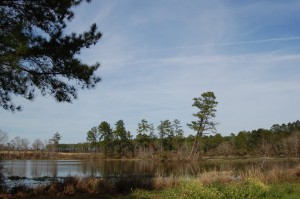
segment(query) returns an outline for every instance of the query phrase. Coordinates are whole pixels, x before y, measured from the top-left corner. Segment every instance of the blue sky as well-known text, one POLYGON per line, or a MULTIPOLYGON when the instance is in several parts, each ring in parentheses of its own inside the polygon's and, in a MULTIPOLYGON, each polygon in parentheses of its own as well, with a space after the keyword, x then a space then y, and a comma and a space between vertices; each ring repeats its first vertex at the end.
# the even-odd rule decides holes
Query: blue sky
POLYGON ((138 123, 144 118, 157 126, 161 120, 179 119, 187 135, 193 133, 185 124, 193 120, 192 114, 197 110, 191 106, 193 97, 198 97, 204 92, 213 90, 219 102, 215 121, 219 123, 216 130, 223 135, 261 128, 270 128, 272 124, 292 122, 300 119, 300 25, 300 0, 279 1, 275 0, 264 1, 194 0, 95 0, 90 4, 84 3, 75 9, 75 17, 68 27, 68 32, 82 32, 95 22, 104 35, 96 46, 82 52, 80 56, 83 62, 91 64, 100 61, 101 67, 97 72, 102 78, 96 89, 79 91, 79 99, 70 104, 60 104, 50 97, 37 97, 32 103, 17 97, 13 100, 23 105, 23 111, 15 113, 0 110, 0 129, 8 133, 11 139, 16 136, 25 137, 31 140, 37 139, 48 140, 56 131, 61 134, 63 143, 85 142, 86 133, 91 127, 99 125, 103 121, 107 121, 113 126, 119 119, 123 119, 127 129, 135 135, 138 123))

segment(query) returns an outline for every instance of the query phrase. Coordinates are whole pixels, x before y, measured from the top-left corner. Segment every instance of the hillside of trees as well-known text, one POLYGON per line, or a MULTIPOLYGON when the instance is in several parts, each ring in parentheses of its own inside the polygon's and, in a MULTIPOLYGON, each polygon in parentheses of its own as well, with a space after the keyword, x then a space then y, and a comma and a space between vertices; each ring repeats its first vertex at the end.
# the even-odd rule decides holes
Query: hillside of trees
MULTIPOLYGON (((0 146, 2 151, 10 152, 17 151, 20 157, 29 152, 39 154, 47 154, 51 159, 57 152, 74 153, 88 153, 93 155, 98 158, 152 158, 162 160, 184 160, 190 153, 195 139, 195 135, 185 136, 180 121, 176 119, 172 121, 168 120, 161 121, 159 125, 155 126, 144 119, 138 124, 136 136, 134 138, 131 132, 127 131, 122 120, 117 121, 113 128, 109 123, 103 121, 96 127, 92 127, 86 134, 86 141, 81 143, 73 144, 63 144, 59 143, 61 136, 59 133, 55 133, 52 138, 44 142, 39 139, 34 140, 31 144, 28 139, 24 138, 16 137, 10 140, 7 133, 0 131, 0 146)), ((194 157, 213 156, 278 156, 299 157, 300 153, 300 121, 299 120, 286 124, 275 124, 269 129, 260 129, 249 131, 241 131, 235 134, 231 134, 227 136, 222 136, 221 134, 203 135, 200 139, 200 144, 196 151, 198 155, 194 157)))

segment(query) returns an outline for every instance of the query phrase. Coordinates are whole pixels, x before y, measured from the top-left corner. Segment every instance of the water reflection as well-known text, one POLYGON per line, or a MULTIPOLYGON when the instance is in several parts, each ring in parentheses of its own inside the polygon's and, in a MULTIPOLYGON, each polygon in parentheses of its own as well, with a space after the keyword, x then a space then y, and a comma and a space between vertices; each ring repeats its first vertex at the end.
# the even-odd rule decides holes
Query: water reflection
POLYGON ((275 166, 284 169, 291 168, 299 165, 300 160, 271 160, 265 161, 262 165, 262 161, 233 161, 209 162, 211 161, 197 163, 177 162, 169 162, 165 163, 153 161, 147 161, 143 160, 139 161, 109 160, 89 161, 73 160, 6 160, 4 163, 4 168, 8 171, 8 175, 13 176, 18 176, 30 178, 42 177, 46 176, 51 177, 82 176, 90 176, 108 178, 113 178, 135 176, 153 176, 157 174, 165 176, 174 175, 196 175, 205 171, 209 171, 213 170, 220 171, 235 171, 246 170, 251 167, 260 167, 266 170, 274 168, 275 166))

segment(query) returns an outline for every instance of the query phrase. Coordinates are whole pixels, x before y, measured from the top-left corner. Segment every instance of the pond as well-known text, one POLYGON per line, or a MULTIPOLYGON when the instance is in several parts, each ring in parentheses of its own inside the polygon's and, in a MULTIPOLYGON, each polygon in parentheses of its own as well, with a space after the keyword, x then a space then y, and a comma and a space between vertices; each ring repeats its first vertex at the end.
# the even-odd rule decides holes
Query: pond
POLYGON ((300 164, 300 159, 243 159, 241 160, 213 160, 194 163, 182 162, 160 162, 148 160, 4 160, 3 165, 6 172, 6 176, 16 176, 30 178, 35 178, 46 177, 57 178, 71 176, 77 176, 82 177, 91 176, 103 178, 113 178, 137 176, 146 176, 151 177, 157 175, 167 176, 172 175, 182 175, 186 176, 191 175, 195 175, 207 171, 237 171, 246 170, 251 167, 259 167, 266 170, 270 169, 274 167, 286 169, 295 167, 300 164))

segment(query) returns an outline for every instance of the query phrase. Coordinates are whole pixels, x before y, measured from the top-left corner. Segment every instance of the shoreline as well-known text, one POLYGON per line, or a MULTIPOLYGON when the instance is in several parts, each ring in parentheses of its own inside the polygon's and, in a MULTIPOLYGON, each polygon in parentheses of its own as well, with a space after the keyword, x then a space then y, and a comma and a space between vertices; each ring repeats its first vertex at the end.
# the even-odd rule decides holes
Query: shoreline
POLYGON ((10 198, 37 198, 43 195, 43 198, 68 198, 72 197, 87 198, 102 197, 109 198, 170 198, 229 198, 249 198, 274 198, 274 194, 283 198, 289 198, 289 196, 299 196, 300 184, 300 166, 291 169, 283 170, 274 167, 271 171, 265 172, 258 169, 243 173, 238 178, 234 177, 232 171, 224 172, 205 172, 200 175, 192 177, 182 176, 168 176, 170 177, 157 176, 150 178, 141 177, 139 178, 119 178, 111 181, 95 177, 69 177, 61 178, 40 186, 33 188, 26 186, 18 186, 14 187, 5 195, 10 198))
POLYGON ((164 159, 157 157, 150 158, 128 157, 117 157, 105 158, 102 153, 72 153, 60 152, 52 153, 44 152, 37 154, 35 152, 31 151, 20 152, 14 151, 0 151, 0 160, 93 160, 116 161, 149 161, 182 162, 200 162, 215 161, 213 162, 222 161, 233 161, 254 160, 252 161, 259 160, 300 160, 300 157, 290 156, 261 156, 257 155, 233 156, 234 155, 226 156, 218 156, 220 155, 212 156, 203 156, 198 160, 176 159, 177 158, 171 159, 164 159))

